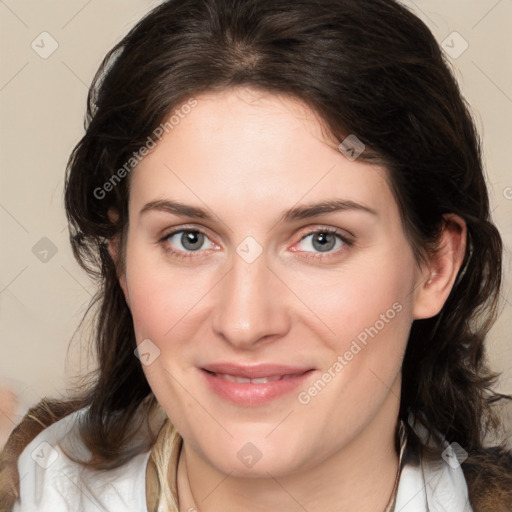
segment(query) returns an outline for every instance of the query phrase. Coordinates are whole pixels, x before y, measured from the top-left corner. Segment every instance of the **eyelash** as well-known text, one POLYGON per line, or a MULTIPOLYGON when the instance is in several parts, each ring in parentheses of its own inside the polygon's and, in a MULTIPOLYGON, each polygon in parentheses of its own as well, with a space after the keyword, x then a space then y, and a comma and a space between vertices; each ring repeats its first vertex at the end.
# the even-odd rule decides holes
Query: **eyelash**
MULTIPOLYGON (((343 246, 334 252, 322 253, 316 253, 312 256, 305 256, 309 259, 324 259, 332 257, 339 254, 341 251, 345 250, 353 245, 353 242, 346 237, 337 229, 330 227, 322 227, 322 228, 309 232, 300 238, 299 242, 312 235, 321 234, 331 234, 335 235, 343 242, 343 246)), ((180 227, 180 229, 173 230, 160 239, 159 242, 163 247, 165 251, 176 257, 183 259, 190 259, 196 257, 196 253, 202 252, 201 250, 195 251, 183 251, 170 248, 167 242, 174 235, 180 233, 200 233, 208 238, 207 234, 201 230, 196 228, 180 227)), ((312 252, 310 251, 296 251, 299 252, 312 252)))

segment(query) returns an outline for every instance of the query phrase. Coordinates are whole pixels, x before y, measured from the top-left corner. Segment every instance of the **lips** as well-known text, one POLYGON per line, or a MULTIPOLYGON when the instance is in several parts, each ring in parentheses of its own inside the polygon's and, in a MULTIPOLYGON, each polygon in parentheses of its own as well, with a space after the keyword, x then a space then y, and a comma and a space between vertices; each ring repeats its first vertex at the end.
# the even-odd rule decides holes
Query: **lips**
POLYGON ((219 375, 252 380, 257 379, 266 378, 270 380, 278 380, 285 377, 300 375, 311 369, 310 367, 294 367, 282 365, 270 364, 244 365, 238 365, 230 363, 218 363, 204 366, 203 369, 211 373, 219 375))
POLYGON ((228 363, 205 365, 200 369, 210 389, 221 397, 241 406, 253 407, 263 405, 292 391, 314 372, 314 368, 288 366, 272 364, 240 365, 228 363))

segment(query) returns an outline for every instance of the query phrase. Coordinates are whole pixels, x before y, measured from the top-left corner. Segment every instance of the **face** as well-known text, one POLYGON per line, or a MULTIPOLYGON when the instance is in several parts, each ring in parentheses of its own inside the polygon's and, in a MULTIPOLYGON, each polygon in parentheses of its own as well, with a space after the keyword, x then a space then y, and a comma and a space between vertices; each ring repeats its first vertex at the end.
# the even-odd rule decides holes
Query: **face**
POLYGON ((345 447, 377 420, 398 417, 401 363, 415 311, 416 290, 421 274, 403 231, 398 208, 387 181, 385 169, 347 158, 326 135, 314 113, 295 99, 242 88, 196 96, 197 105, 181 118, 132 173, 126 251, 126 272, 121 281, 133 318, 137 342, 145 355, 143 368, 153 392, 192 452, 219 471, 239 475, 284 475, 316 465, 345 447))

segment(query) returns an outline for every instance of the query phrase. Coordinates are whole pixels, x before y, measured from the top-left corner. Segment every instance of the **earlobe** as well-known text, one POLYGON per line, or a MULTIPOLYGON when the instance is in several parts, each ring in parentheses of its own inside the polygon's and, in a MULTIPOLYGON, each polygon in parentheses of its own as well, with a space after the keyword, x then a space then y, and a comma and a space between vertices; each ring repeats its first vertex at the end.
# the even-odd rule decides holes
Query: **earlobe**
POLYGON ((465 256, 467 231, 465 221, 460 217, 454 214, 444 215, 445 223, 441 236, 439 249, 429 260, 417 282, 416 286, 413 313, 414 319, 431 318, 440 312, 451 291, 465 256))

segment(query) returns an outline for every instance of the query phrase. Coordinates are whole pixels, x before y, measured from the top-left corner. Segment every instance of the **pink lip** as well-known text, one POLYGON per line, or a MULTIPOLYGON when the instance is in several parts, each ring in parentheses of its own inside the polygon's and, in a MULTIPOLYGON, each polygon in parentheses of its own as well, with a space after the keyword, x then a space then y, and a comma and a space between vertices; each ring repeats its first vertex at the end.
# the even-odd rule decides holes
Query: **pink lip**
POLYGON ((315 369, 300 367, 293 367, 281 365, 265 364, 246 366, 235 365, 230 363, 220 363, 205 366, 200 369, 211 390, 223 398, 241 406, 251 407, 263 405, 294 390, 312 373, 315 369), (280 380, 275 380, 264 383, 239 383, 228 380, 216 374, 224 374, 239 378, 256 379, 267 377, 272 378, 280 377, 280 380))

